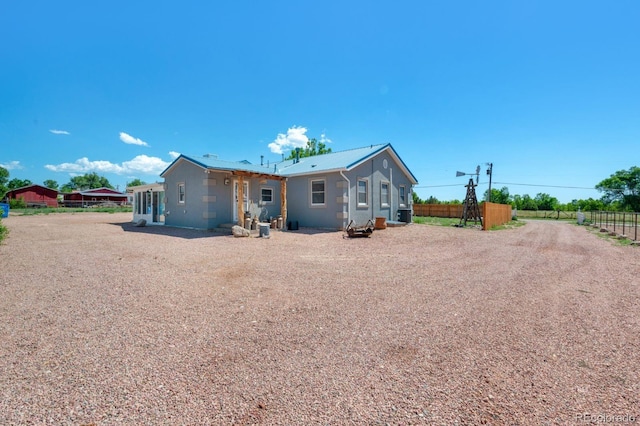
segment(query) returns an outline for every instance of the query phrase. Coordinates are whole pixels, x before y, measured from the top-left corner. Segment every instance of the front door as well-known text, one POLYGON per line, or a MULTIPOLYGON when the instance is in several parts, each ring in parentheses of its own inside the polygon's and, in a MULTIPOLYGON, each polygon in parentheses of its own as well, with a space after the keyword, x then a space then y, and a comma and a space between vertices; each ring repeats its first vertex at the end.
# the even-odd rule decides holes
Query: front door
MULTIPOLYGON (((233 206, 233 219, 236 224, 239 220, 238 213, 239 186, 239 181, 235 179, 234 183, 233 206)), ((249 205, 249 196, 248 198, 249 190, 249 183, 246 181, 244 181, 243 186, 243 200, 244 212, 248 211, 249 205)))

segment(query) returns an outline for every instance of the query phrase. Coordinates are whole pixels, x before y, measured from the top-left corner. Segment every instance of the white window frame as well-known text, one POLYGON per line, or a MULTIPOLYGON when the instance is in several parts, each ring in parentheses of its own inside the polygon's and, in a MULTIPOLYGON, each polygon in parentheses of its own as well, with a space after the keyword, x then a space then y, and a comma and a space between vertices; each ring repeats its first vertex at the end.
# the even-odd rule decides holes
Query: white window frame
POLYGON ((358 178, 357 181, 356 193, 357 199, 357 206, 360 207, 368 207, 369 205, 369 179, 365 178, 358 178), (361 186, 361 183, 364 183, 364 195, 365 199, 363 203, 360 199, 360 195, 363 194, 360 190, 361 186))
POLYGON ((178 204, 185 204, 186 200, 186 186, 184 182, 181 182, 177 184, 177 198, 178 204), (182 187, 182 192, 181 190, 182 187))
MULTIPOLYGON (((326 191, 326 178, 318 178, 316 179, 309 179, 309 201, 311 207, 326 207, 326 200, 327 196, 326 191), (313 187, 314 183, 318 182, 322 182, 323 188, 322 194, 323 196, 323 203, 315 203, 313 198, 314 194, 313 187)), ((318 193, 320 192, 315 192, 318 193)))
POLYGON ((390 182, 386 181, 381 181, 380 184, 380 200, 381 206, 382 208, 386 208, 390 207, 391 194, 390 191, 390 182), (383 194, 383 188, 385 185, 387 190, 386 195, 386 203, 383 194))
POLYGON ((406 189, 406 185, 399 185, 398 188, 398 194, 399 206, 402 207, 406 207, 407 205, 407 199, 406 201, 407 194, 406 189))
POLYGON ((274 194, 275 192, 273 187, 264 186, 260 188, 260 204, 263 205, 270 205, 274 204, 274 194), (265 201, 263 197, 263 191, 266 191, 265 190, 270 192, 270 201, 265 201))

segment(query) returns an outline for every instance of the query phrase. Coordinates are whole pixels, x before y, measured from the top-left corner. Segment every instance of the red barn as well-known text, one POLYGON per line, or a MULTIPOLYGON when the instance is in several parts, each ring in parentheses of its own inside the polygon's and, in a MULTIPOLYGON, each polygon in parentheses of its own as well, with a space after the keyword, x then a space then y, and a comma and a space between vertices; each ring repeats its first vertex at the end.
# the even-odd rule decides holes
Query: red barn
POLYGON ((47 188, 47 187, 35 184, 33 184, 20 188, 14 189, 8 192, 6 196, 9 200, 14 199, 23 199, 28 207, 58 207, 58 203, 57 199, 58 195, 58 190, 47 188))
POLYGON ((128 194, 104 187, 103 188, 99 188, 82 191, 78 191, 70 193, 63 193, 64 203, 65 207, 82 207, 93 206, 101 204, 112 204, 123 205, 128 203, 128 194))

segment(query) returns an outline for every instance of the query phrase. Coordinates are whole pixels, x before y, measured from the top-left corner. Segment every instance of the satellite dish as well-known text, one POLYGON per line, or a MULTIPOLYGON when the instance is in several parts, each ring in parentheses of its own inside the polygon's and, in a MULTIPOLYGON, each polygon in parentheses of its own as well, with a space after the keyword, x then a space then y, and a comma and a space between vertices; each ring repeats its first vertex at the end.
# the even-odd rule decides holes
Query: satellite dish
POLYGON ((456 173, 456 177, 464 176, 466 174, 463 172, 457 171, 456 173))

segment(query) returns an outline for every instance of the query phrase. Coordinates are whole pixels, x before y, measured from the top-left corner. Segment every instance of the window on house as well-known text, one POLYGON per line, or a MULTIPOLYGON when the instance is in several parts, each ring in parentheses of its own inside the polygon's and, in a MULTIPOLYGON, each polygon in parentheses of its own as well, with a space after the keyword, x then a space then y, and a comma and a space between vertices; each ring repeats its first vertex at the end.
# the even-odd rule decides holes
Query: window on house
POLYGON ((380 197, 381 203, 381 207, 389 207, 390 203, 389 192, 389 182, 381 182, 381 192, 380 197))
POLYGON ((368 180, 364 179, 358 179, 357 186, 357 202, 358 206, 367 206, 368 204, 368 180))
POLYGON ((261 188, 261 203, 264 204, 273 204, 273 188, 263 188, 265 187, 261 188))
POLYGON ((325 205, 325 179, 320 179, 316 180, 310 180, 311 192, 311 206, 318 206, 325 205))
POLYGON ((405 185, 400 185, 398 189, 399 199, 399 205, 402 207, 406 207, 407 203, 406 202, 406 189, 405 185))
POLYGON ((179 183, 178 186, 178 203, 183 204, 185 203, 185 194, 186 196, 185 189, 185 184, 183 183, 179 183))

